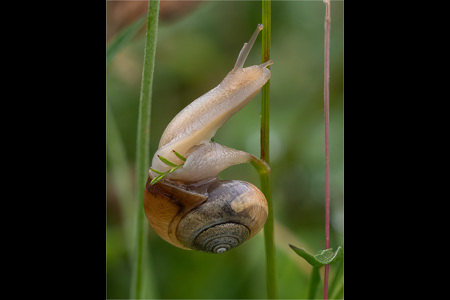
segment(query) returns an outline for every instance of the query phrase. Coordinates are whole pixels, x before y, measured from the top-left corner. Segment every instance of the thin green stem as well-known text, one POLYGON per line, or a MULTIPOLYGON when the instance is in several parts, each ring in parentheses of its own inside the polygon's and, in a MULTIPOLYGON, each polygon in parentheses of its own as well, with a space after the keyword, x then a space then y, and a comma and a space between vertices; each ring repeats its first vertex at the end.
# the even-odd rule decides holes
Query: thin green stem
POLYGON ((147 29, 144 56, 144 62, 141 87, 137 137, 136 170, 137 187, 136 228, 135 253, 130 292, 130 298, 137 299, 147 298, 146 290, 152 282, 149 277, 147 256, 148 254, 147 240, 148 234, 148 224, 144 214, 143 203, 143 195, 146 182, 148 175, 150 147, 150 120, 152 89, 156 47, 159 10, 159 0, 149 0, 147 29))
MULTIPOLYGON (((267 199, 268 205, 268 217, 264 229, 266 257, 266 270, 267 294, 269 299, 273 299, 277 298, 277 291, 275 261, 274 232, 274 219, 271 189, 270 172, 260 172, 261 184, 262 191, 267 199)), ((261 158, 267 165, 270 164, 269 145, 269 123, 270 101, 270 80, 263 87, 261 91, 262 96, 261 107, 261 158)), ((262 0, 262 22, 264 26, 264 29, 262 33, 262 61, 263 63, 270 60, 271 29, 271 0, 262 0)))
POLYGON ((309 284, 308 299, 314 299, 316 292, 320 282, 320 277, 319 268, 317 267, 313 267, 311 274, 310 282, 309 284))
POLYGON ((330 286, 329 291, 330 296, 331 294, 331 299, 337 299, 336 294, 339 294, 341 289, 343 289, 343 279, 342 281, 343 273, 343 268, 344 270, 343 262, 343 258, 336 267, 334 278, 330 286))
MULTIPOLYGON (((158 157, 162 162, 171 167, 173 167, 171 169, 165 172, 161 172, 152 168, 149 169, 156 173, 160 175, 154 178, 153 178, 151 182, 150 183, 151 185, 155 184, 164 178, 167 174, 171 173, 180 168, 184 166, 184 163, 178 165, 170 161, 163 157, 158 155, 158 157)), ((185 162, 186 158, 174 150, 172 150, 176 156, 185 162)))
POLYGON ((271 190, 270 173, 260 174, 262 192, 263 192, 267 200, 268 204, 268 217, 266 223, 264 227, 265 247, 266 251, 266 271, 267 291, 268 299, 277 299, 276 271, 274 239, 274 226, 273 207, 271 194, 271 190))
MULTIPOLYGON (((330 74, 329 65, 330 21, 330 0, 324 0, 326 5, 325 24, 324 58, 324 116, 325 138, 325 249, 329 249, 330 230, 329 232, 330 224, 330 182, 329 159, 329 78, 330 74)), ((329 267, 330 266, 326 265, 324 275, 324 300, 328 299, 328 289, 329 267)))
MULTIPOLYGON (((269 164, 270 163, 269 154, 269 124, 270 102, 270 79, 262 88, 261 92, 262 96, 261 119, 261 158, 269 164)), ((262 3, 263 8, 262 11, 262 17, 264 28, 262 32, 262 61, 263 63, 270 60, 271 28, 271 1, 263 0, 262 3)), ((270 69, 270 65, 266 68, 270 69)))

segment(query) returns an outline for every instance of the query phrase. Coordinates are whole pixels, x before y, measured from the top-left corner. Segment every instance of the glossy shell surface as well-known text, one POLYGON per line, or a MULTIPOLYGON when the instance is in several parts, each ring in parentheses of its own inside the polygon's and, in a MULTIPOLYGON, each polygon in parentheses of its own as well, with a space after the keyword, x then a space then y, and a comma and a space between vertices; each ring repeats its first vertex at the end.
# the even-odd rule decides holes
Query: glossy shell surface
POLYGON ((215 179, 200 184, 190 185, 173 184, 165 181, 161 181, 154 185, 150 185, 151 178, 149 178, 144 195, 144 207, 147 218, 157 234, 168 242, 180 248, 191 249, 213 253, 223 253, 241 244, 259 232, 264 225, 268 213, 267 202, 261 191, 253 185, 247 182, 234 180, 222 181, 215 179))

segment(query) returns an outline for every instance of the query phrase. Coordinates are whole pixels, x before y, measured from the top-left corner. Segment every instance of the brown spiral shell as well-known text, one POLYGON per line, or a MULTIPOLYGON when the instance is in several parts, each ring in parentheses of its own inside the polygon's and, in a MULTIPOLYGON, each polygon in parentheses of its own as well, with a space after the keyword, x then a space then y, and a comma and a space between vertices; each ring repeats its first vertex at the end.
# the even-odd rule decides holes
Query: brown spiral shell
POLYGON ((262 192, 253 185, 247 182, 235 180, 228 180, 222 181, 217 178, 200 183, 187 185, 176 182, 171 182, 163 180, 153 185, 149 184, 153 178, 149 177, 144 194, 144 208, 147 219, 158 235, 166 241, 177 247, 202 251, 212 253, 221 253, 236 247, 252 237, 263 227, 268 215, 267 202, 262 192))

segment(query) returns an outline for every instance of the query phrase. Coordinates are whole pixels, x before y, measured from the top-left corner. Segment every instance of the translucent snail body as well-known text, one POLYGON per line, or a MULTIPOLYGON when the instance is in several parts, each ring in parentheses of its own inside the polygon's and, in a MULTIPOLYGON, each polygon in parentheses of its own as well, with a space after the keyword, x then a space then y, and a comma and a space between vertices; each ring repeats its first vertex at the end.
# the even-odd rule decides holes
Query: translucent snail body
POLYGON ((271 74, 267 66, 273 64, 271 60, 259 65, 244 68, 243 65, 257 37, 263 27, 260 23, 248 43, 244 44, 234 67, 219 85, 194 101, 177 114, 164 131, 158 149, 153 158, 144 196, 144 207, 147 218, 157 234, 165 240, 177 247, 215 253, 222 253, 239 245, 259 232, 266 220, 268 211, 267 202, 263 194, 251 183, 233 180, 222 181, 217 179, 217 174, 230 166, 258 159, 252 155, 210 141, 220 127, 233 115, 245 106, 260 90, 269 79, 271 74), (164 178, 156 183, 151 181, 160 174, 164 174, 164 178), (167 161, 178 167, 173 168, 167 161))

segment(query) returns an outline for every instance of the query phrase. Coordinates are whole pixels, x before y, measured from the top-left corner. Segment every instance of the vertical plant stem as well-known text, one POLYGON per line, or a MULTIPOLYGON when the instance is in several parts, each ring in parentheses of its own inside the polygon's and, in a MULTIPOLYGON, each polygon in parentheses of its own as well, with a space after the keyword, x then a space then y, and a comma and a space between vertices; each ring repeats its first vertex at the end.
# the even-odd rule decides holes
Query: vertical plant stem
POLYGON ((316 292, 320 282, 320 277, 319 268, 317 267, 313 267, 311 274, 310 282, 309 284, 308 299, 314 299, 316 292))
MULTIPOLYGON (((329 240, 330 234, 329 230, 330 224, 330 191, 329 168, 329 53, 330 31, 330 24, 331 20, 330 13, 330 0, 324 0, 326 5, 325 24, 324 58, 324 112, 325 134, 325 249, 329 249, 329 240)), ((328 299, 328 286, 329 268, 329 264, 325 265, 324 282, 324 299, 328 299)))
MULTIPOLYGON (((269 125, 270 103, 270 79, 262 88, 261 92, 262 96, 262 105, 261 112, 262 116, 261 123, 261 157, 265 162, 269 164, 269 125)), ((262 18, 264 29, 262 32, 262 62, 270 61, 271 34, 271 0, 262 0, 262 18)), ((266 68, 270 69, 270 65, 266 68)))
MULTIPOLYGON (((269 299, 273 299, 277 298, 277 292, 275 262, 274 231, 274 217, 271 191, 270 172, 268 172, 260 175, 262 191, 265 195, 268 202, 268 217, 264 229, 266 260, 266 270, 267 294, 269 299)), ((270 79, 262 88, 261 95, 262 93, 261 112, 262 117, 261 122, 261 159, 270 165, 269 146, 269 124, 270 102, 270 79)), ((262 32, 262 62, 267 62, 270 58, 271 32, 271 0, 262 0, 262 21, 265 29, 262 32)))
POLYGON ((147 241, 148 225, 144 215, 143 202, 143 194, 148 174, 150 145, 150 119, 152 88, 157 36, 159 9, 160 0, 149 0, 147 29, 144 56, 144 62, 141 87, 137 137, 136 170, 137 189, 136 193, 137 197, 136 210, 136 222, 135 253, 130 292, 130 298, 137 299, 141 299, 146 297, 145 290, 151 282, 149 282, 148 265, 147 257, 148 253, 147 241))
POLYGON ((335 296, 340 293, 341 287, 343 290, 343 281, 342 279, 344 266, 343 265, 343 258, 338 264, 334 276, 334 278, 329 288, 329 296, 330 294, 332 299, 337 299, 339 298, 335 296))

